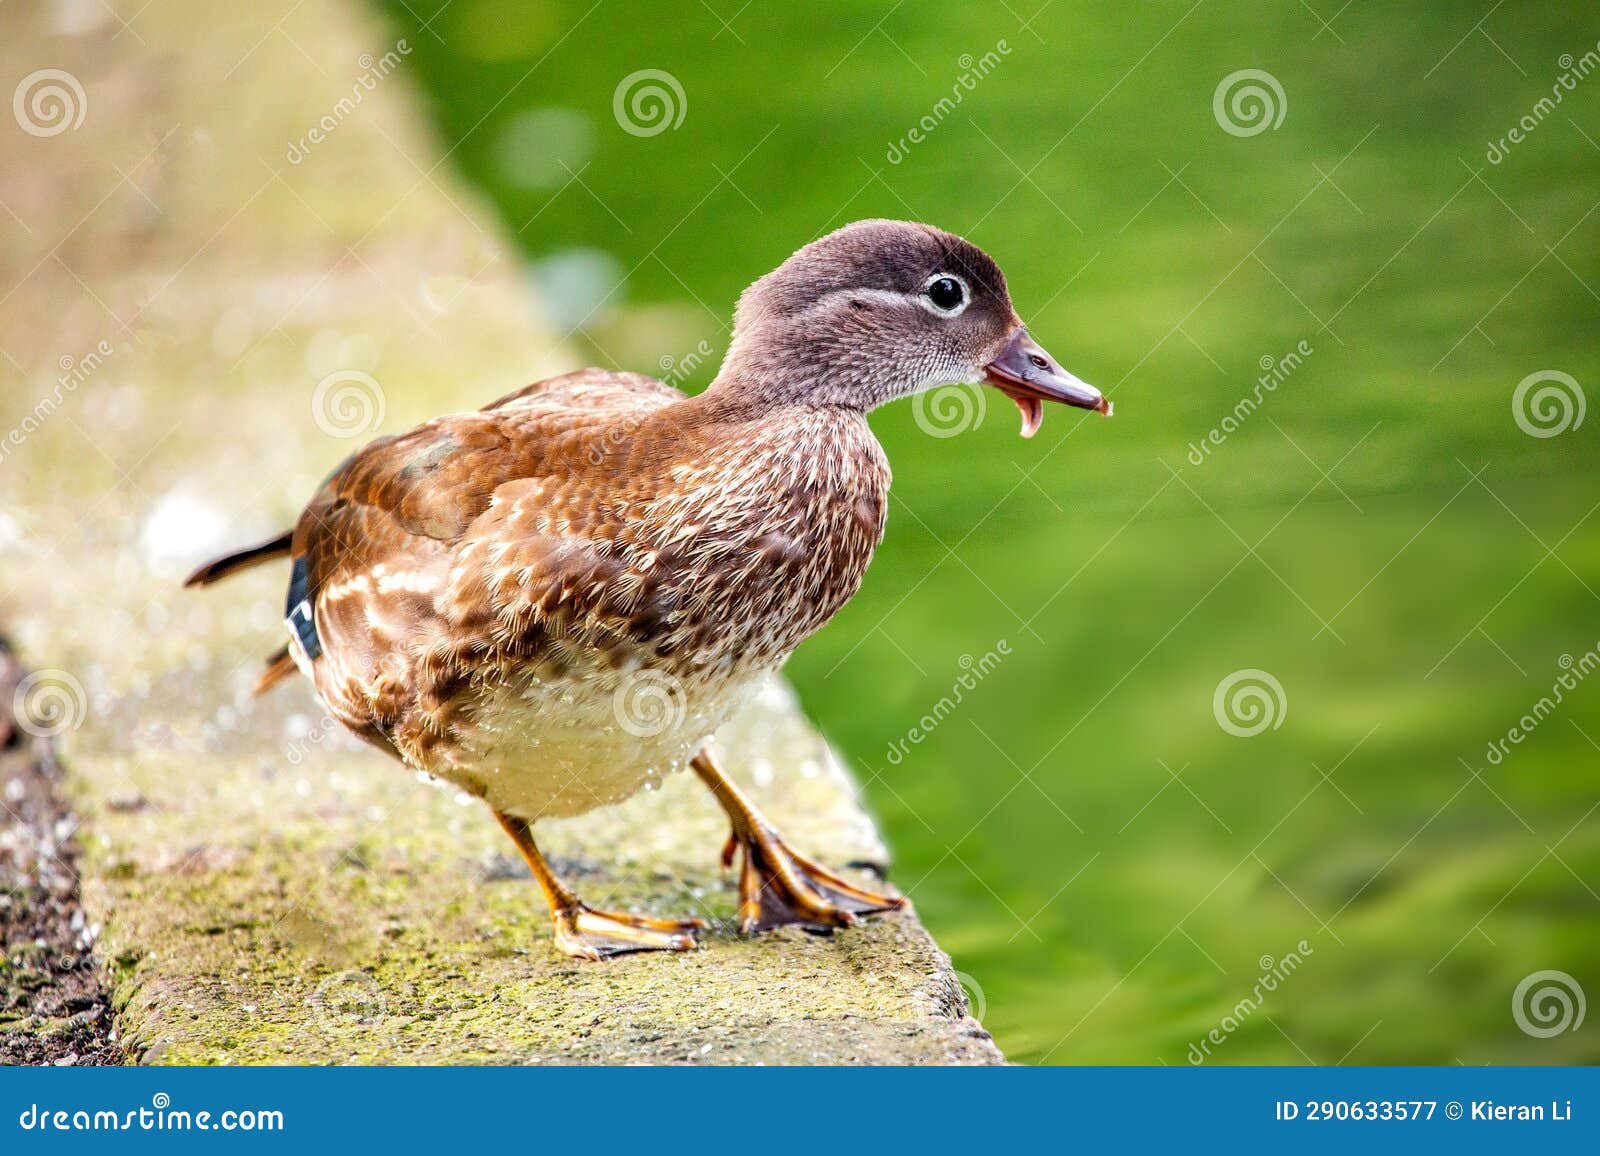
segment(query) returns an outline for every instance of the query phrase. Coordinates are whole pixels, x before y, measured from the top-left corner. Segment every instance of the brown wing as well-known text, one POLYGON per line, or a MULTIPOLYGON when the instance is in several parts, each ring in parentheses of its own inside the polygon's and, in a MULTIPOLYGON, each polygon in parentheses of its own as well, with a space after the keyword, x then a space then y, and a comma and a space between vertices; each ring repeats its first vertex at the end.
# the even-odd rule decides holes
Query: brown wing
POLYGON ((584 616, 615 562, 608 555, 626 506, 616 504, 619 436, 683 394, 648 377, 590 369, 534 384, 473 413, 447 416, 366 446, 337 469, 303 513, 293 535, 290 609, 324 697, 345 723, 388 735, 402 714, 422 715, 430 729, 447 725, 440 712, 452 679, 470 667, 469 656, 499 648, 518 631, 534 645, 538 621, 584 616), (307 610, 301 623, 292 614, 302 600, 307 610))
POLYGON ((504 396, 484 408, 485 412, 511 409, 548 407, 554 409, 571 409, 589 412, 614 409, 633 410, 652 397, 664 404, 682 399, 685 395, 678 389, 645 375, 588 368, 531 384, 504 396))

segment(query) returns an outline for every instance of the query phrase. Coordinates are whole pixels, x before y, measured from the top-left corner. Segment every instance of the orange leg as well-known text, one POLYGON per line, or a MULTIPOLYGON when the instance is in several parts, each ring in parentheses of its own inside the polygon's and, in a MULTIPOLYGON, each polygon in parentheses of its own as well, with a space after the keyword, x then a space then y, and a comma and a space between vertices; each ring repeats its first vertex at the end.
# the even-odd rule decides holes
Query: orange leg
POLYGON ((730 866, 736 850, 742 848, 739 913, 742 931, 747 933, 792 924, 821 929, 854 925, 862 915, 906 907, 907 899, 867 891, 794 852, 736 786, 717 767, 705 751, 693 758, 692 766, 722 806, 732 823, 732 833, 723 853, 724 866, 730 866))
POLYGON ((656 950, 685 951, 696 948, 695 932, 708 926, 704 919, 671 920, 598 911, 587 906, 555 876, 532 838, 531 827, 526 821, 495 811, 497 820, 516 844, 549 902, 557 947, 570 956, 592 960, 632 952, 656 950))

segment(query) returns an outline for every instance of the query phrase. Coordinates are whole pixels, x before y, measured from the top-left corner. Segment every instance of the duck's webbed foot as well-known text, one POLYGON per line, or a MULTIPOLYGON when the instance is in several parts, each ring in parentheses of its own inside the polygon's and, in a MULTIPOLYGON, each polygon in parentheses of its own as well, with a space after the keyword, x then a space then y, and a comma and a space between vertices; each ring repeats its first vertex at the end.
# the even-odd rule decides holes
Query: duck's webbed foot
POLYGON ((735 851, 742 850, 739 886, 740 931, 750 933, 792 924, 819 930, 855 925, 863 915, 903 908, 908 900, 863 889, 792 850, 774 830, 758 819, 751 830, 741 831, 738 822, 723 851, 724 866, 731 866, 735 851))
POLYGON ((743 850, 739 888, 740 930, 747 933, 794 924, 818 930, 854 925, 863 915, 906 907, 907 899, 867 891, 795 852, 703 752, 693 760, 693 768, 715 795, 732 822, 732 833, 723 851, 724 866, 731 866, 736 853, 743 850))
POLYGON ((706 921, 696 918, 677 920, 599 911, 584 903, 556 877, 534 841, 528 821, 496 811, 496 818, 518 847, 549 902, 556 946, 566 954, 580 959, 597 960, 626 953, 647 951, 688 951, 697 947, 696 932, 709 927, 706 921))
POLYGON ((676 920, 598 911, 578 900, 569 905, 552 909, 555 945, 566 954, 579 958, 595 960, 632 952, 661 950, 668 951, 690 951, 697 946, 695 932, 708 926, 706 921, 696 918, 676 920))

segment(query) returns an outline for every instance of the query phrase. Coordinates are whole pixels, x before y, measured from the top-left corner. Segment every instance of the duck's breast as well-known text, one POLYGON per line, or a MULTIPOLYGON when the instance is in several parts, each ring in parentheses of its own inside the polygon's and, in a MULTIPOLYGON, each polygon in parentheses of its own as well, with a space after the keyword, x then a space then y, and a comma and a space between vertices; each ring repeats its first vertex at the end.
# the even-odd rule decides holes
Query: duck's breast
POLYGON ((887 461, 861 414, 832 407, 806 407, 728 439, 711 454, 677 464, 651 518, 662 526, 660 549, 652 561, 674 626, 668 653, 695 667, 770 669, 780 665, 799 643, 826 623, 857 590, 884 529, 889 481, 887 461))

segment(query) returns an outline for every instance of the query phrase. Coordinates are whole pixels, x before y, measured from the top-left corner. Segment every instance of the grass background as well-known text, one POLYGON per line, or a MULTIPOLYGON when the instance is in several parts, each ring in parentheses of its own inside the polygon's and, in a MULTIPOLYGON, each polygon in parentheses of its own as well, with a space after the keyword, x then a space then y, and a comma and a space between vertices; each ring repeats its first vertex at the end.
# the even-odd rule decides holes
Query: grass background
POLYGON ((788 667, 811 713, 857 765, 897 854, 896 877, 966 977, 984 1023, 1023 1062, 1180 1063, 1231 1014, 1208 1063, 1600 1061, 1600 1021, 1543 1039, 1518 1030, 1512 994, 1525 975, 1556 968, 1600 994, 1600 685, 1583 684, 1497 766, 1485 750, 1552 688, 1562 665, 1600 644, 1599 415, 1553 438, 1528 437, 1513 419, 1512 392, 1529 373, 1560 369, 1596 400, 1600 306, 1600 76, 1586 76, 1497 164, 1485 155, 1600 38, 1600 16, 1562 5, 1261 3, 805 5, 396 0, 385 5, 456 163, 498 208, 558 319, 595 363, 657 372, 682 364, 691 390, 713 376, 737 292, 813 236, 862 216, 916 217, 967 235, 998 258, 1031 330, 1067 367, 1111 392, 1115 420, 1056 409, 1027 443, 999 395, 960 437, 930 438, 904 403, 872 418, 897 471, 888 535, 863 591, 788 667), (651 137, 623 132, 612 112, 618 83, 640 68, 669 71, 685 94, 681 124, 651 137), (1284 689, 1277 726, 1247 739, 1226 733, 1212 713, 1217 684, 1239 669, 1267 670, 1284 689), (1282 124, 1249 137, 1222 131, 1213 92, 1238 69, 1267 70, 1285 93, 1282 124), (1306 342, 1313 352, 1220 447, 1195 466, 1188 450, 1253 391, 1260 365, 1306 342), (1012 653, 904 760, 888 751, 1001 638, 1012 653), (1259 976, 1304 942, 1296 973, 1248 1008, 1259 976), (976 58, 996 61, 946 115, 934 110, 976 58), (895 164, 887 154, 926 115, 937 125, 895 164))

